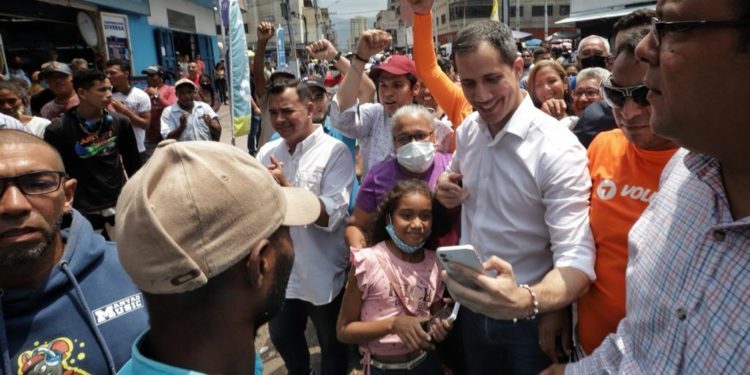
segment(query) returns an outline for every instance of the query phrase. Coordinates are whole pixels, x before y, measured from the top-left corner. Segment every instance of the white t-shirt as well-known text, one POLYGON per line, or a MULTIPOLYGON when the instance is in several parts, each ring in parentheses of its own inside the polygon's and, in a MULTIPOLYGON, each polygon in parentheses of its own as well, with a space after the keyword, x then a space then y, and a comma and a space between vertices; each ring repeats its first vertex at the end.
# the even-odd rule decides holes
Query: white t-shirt
MULTIPOLYGON (((113 94, 113 98, 121 102, 129 109, 135 113, 140 114, 146 112, 150 112, 151 108, 151 101, 148 95, 142 90, 136 87, 132 87, 130 91, 127 95, 119 92, 113 94)), ((144 143, 145 139, 145 129, 133 125, 132 127, 138 147, 140 153, 145 152, 145 147, 144 143)))

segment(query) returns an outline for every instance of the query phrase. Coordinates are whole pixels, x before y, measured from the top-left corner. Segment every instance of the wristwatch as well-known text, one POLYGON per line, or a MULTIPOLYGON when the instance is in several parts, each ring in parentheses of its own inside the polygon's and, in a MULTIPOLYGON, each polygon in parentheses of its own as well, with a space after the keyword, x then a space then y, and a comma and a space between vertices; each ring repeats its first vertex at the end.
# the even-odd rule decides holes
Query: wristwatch
POLYGON ((340 51, 339 50, 333 58, 333 62, 335 63, 338 63, 342 55, 342 52, 340 51))

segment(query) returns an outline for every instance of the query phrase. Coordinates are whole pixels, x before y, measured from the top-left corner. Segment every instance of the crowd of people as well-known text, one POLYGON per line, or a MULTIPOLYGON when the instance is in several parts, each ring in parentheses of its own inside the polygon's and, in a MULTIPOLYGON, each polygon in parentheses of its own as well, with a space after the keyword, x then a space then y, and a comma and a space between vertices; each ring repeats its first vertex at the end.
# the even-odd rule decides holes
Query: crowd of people
POLYGON ((270 337, 289 374, 314 374, 306 331, 311 320, 320 348, 321 374, 348 374, 353 358, 370 374, 745 374, 750 362, 749 192, 746 137, 748 78, 740 73, 727 80, 726 72, 750 68, 750 6, 742 1, 659 0, 655 9, 638 9, 615 22, 611 40, 590 34, 574 50, 554 58, 548 49, 520 50, 508 26, 488 20, 473 23, 457 33, 450 60, 436 54, 432 40, 433 0, 410 0, 415 46, 412 55, 389 54, 391 36, 382 30, 366 30, 348 57, 323 38, 307 46, 309 62, 301 78, 281 68, 274 71, 263 57, 275 27, 263 21, 257 27, 258 47, 252 63, 253 117, 247 152, 221 142, 216 103, 223 104, 227 76, 221 63, 215 67, 218 91, 206 88, 205 66, 183 59, 184 75, 170 86, 160 65, 146 67, 147 89, 133 87, 129 62, 113 59, 97 70, 82 64, 45 63, 37 77, 48 85, 46 101, 30 94, 19 73, 0 85, 0 374, 112 374, 263 373, 254 343, 258 328, 268 322, 270 337), (436 248, 470 244, 482 262, 481 270, 459 262, 442 263, 436 248), (444 313, 460 303, 456 320, 444 313), (720 95, 705 94, 708 81, 720 95))

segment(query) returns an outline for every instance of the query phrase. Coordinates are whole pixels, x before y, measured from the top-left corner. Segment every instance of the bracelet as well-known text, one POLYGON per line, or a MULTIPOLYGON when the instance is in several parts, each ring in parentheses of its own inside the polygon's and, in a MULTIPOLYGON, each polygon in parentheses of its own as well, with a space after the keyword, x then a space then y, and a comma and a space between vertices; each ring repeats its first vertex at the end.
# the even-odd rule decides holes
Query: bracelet
POLYGON ((334 56, 332 60, 334 63, 338 63, 342 55, 342 52, 340 51, 338 51, 335 56, 334 56))
MULTIPOLYGON (((521 284, 517 287, 526 289, 530 293, 532 300, 532 313, 523 319, 531 320, 535 319, 539 313, 539 304, 538 299, 536 293, 532 290, 530 286, 526 284, 521 284)), ((514 318, 513 321, 514 324, 518 322, 518 318, 514 318)))
POLYGON ((366 64, 369 63, 369 60, 361 57, 356 53, 355 52, 354 57, 355 59, 360 61, 366 64))

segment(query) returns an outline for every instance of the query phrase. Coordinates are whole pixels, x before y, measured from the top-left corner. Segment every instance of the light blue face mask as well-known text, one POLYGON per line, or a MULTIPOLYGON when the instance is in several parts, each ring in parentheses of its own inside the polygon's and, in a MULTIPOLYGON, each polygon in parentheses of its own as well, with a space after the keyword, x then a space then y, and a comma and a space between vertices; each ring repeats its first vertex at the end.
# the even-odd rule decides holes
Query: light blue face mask
MULTIPOLYGON (((385 228, 390 237, 394 243, 399 249, 408 254, 412 254, 416 252, 421 249, 425 245, 426 239, 418 244, 417 246, 412 246, 406 243, 398 237, 392 224, 393 223, 388 223, 385 228)), ((389 216, 389 222, 391 221, 389 216)))

